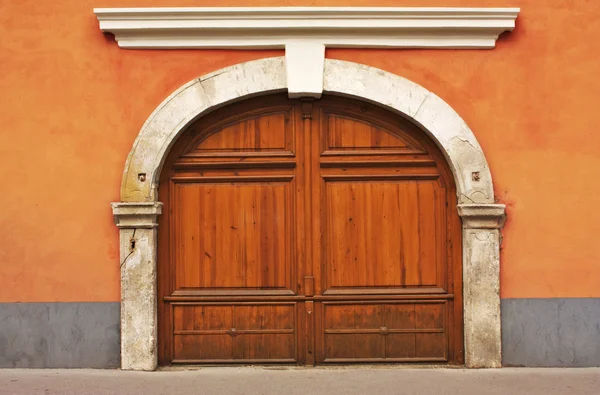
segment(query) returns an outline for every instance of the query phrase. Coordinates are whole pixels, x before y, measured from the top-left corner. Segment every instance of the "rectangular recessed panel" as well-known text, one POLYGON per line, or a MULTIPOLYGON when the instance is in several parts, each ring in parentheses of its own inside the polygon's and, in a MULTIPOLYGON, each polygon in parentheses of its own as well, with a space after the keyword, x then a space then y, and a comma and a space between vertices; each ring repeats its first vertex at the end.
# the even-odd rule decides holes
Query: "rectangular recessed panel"
POLYGON ((416 333, 390 333, 385 340, 385 348, 386 346, 385 354, 386 358, 416 358, 416 333))
POLYGON ((224 127, 213 132, 207 137, 195 148, 194 152, 206 154, 213 152, 240 151, 244 152, 263 151, 293 151, 293 135, 290 121, 290 116, 289 112, 279 112, 277 113, 266 114, 245 119, 224 127))
POLYGON ((415 356, 421 358, 446 358, 446 333, 417 333, 415 336, 415 356))
POLYGON ((340 305, 329 305, 326 309, 327 313, 325 317, 325 328, 342 329, 379 329, 382 318, 381 315, 381 309, 379 305, 359 305, 344 304, 340 305))
POLYGON ((416 328, 423 329, 443 329, 445 320, 445 305, 441 304, 424 304, 422 305, 415 305, 415 324, 416 328))
POLYGON ((398 136, 374 124, 355 119, 350 118, 335 114, 328 114, 326 126, 327 128, 327 150, 375 150, 385 148, 405 149, 410 148, 406 142, 398 136))
POLYGON ((382 357, 383 338, 378 334, 328 334, 325 338, 325 348, 324 352, 325 360, 332 359, 377 359, 382 357))
POLYGON ((269 182, 257 183, 232 182, 217 184, 204 184, 200 183, 176 184, 176 203, 174 208, 175 234, 174 244, 176 289, 198 288, 203 289, 281 289, 290 287, 290 266, 293 259, 292 250, 292 205, 290 184, 269 182))
POLYGON ((415 311, 416 305, 407 303, 405 304, 398 304, 386 305, 384 308, 384 320, 387 326, 394 329, 415 329, 415 311))
POLYGON ((201 330, 208 331, 229 330, 233 325, 233 315, 232 306, 214 305, 176 305, 173 309, 173 327, 175 331, 188 331, 201 330))
POLYGON ((233 358, 232 351, 232 347, 233 339, 227 334, 214 334, 205 336, 191 335, 175 335, 173 345, 173 355, 175 360, 183 361, 187 360, 191 361, 202 360, 229 360, 233 358))
POLYGON ((442 361, 447 358, 447 348, 445 318, 447 304, 443 302, 426 302, 404 303, 379 302, 367 303, 325 302, 323 309, 323 354, 324 362, 379 361, 391 360, 442 361))
POLYGON ((220 361, 225 362, 248 361, 271 361, 291 362, 296 361, 296 309, 294 303, 276 304, 244 303, 246 304, 223 304, 173 305, 174 346, 173 355, 175 363, 220 361))
POLYGON ((437 222, 440 214, 437 181, 382 181, 326 182, 326 240, 327 288, 436 286, 439 260, 443 253, 444 244, 439 242, 446 238, 437 222))
POLYGON ((239 360, 284 360, 295 361, 295 337, 294 333, 287 333, 283 334, 242 334, 238 335, 235 341, 235 358, 239 360))
POLYGON ((415 339, 415 351, 416 357, 429 358, 429 357, 446 358, 446 347, 445 318, 447 305, 443 304, 423 304, 421 305, 415 305, 415 326, 417 330, 422 330, 430 333, 417 333, 415 339))
POLYGON ((235 327, 238 329, 258 330, 265 329, 279 329, 294 330, 295 316, 293 306, 289 305, 241 305, 236 307, 235 322, 235 327))

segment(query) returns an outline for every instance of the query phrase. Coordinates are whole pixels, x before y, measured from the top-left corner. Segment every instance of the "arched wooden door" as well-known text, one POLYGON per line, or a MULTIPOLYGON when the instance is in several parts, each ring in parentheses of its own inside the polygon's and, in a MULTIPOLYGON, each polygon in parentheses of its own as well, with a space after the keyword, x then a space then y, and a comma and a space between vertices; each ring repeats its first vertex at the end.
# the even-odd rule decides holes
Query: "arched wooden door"
POLYGON ((370 104, 331 96, 312 101, 289 100, 285 95, 271 95, 228 106, 196 121, 175 144, 164 166, 158 194, 165 207, 159 223, 159 363, 290 363, 307 364, 377 362, 434 362, 463 363, 461 238, 454 183, 444 158, 424 132, 400 117, 370 104))

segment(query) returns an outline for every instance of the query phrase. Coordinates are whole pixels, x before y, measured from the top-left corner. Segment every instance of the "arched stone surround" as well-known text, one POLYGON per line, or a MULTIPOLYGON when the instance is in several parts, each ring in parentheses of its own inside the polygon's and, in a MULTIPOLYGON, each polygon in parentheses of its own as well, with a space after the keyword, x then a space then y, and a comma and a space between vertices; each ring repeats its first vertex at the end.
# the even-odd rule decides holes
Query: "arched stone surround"
MULTIPOLYGON (((248 62, 223 69, 191 81, 174 92, 154 111, 143 126, 127 159, 121 189, 121 202, 111 204, 120 232, 121 282, 121 368, 135 370, 154 370, 157 363, 156 273, 157 228, 156 220, 163 206, 157 199, 157 184, 164 161, 172 145, 189 124, 201 116, 224 105, 253 97, 287 90, 286 66, 284 56, 248 62)), ((499 282, 499 260, 500 232, 504 219, 504 205, 495 204, 491 174, 485 157, 473 133, 459 115, 444 101, 424 88, 401 77, 368 66, 337 60, 325 59, 323 78, 323 93, 346 96, 371 102, 394 112, 420 125, 438 145, 446 157, 455 179, 458 196, 458 212, 463 222, 463 275, 465 363, 467 367, 501 367, 501 336, 499 282)))

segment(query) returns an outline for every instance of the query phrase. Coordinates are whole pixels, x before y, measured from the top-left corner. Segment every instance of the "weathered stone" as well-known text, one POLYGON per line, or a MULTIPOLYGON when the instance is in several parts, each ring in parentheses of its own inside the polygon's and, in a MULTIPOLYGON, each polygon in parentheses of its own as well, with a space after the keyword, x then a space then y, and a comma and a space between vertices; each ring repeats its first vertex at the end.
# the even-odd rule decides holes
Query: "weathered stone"
POLYGON ((463 229, 463 294, 465 346, 465 360, 466 366, 474 368, 492 368, 501 366, 501 334, 499 284, 499 231, 486 229, 463 229))
POLYGON ((463 229, 463 295, 465 346, 465 362, 468 367, 479 368, 501 367, 501 324, 499 266, 499 229, 503 226, 505 217, 505 205, 499 204, 464 204, 458 206, 458 212, 462 219, 463 229))
POLYGON ((408 80, 382 70, 359 64, 338 60, 326 59, 324 74, 324 93, 349 96, 360 98, 394 110, 409 119, 416 113, 424 101, 431 93, 422 87, 408 80))
POLYGON ((144 125, 135 141, 131 152, 126 163, 121 192, 121 200, 131 202, 146 201, 150 202, 156 200, 155 196, 157 177, 160 173, 165 154, 170 149, 171 145, 190 122, 194 120, 204 110, 210 106, 210 101, 199 81, 195 80, 185 85, 174 94, 168 97, 151 115, 144 125))
POLYGON ((156 218, 161 212, 162 204, 155 202, 149 203, 112 203, 113 213, 120 230, 121 288, 121 368, 128 370, 154 370, 157 365, 157 348, 156 285, 157 255, 156 251, 157 239, 156 218))
POLYGON ((201 78, 200 79, 203 88, 210 99, 211 105, 218 108, 222 105, 259 95, 264 95, 272 93, 285 91, 286 87, 286 77, 285 66, 283 57, 277 57, 257 60, 230 67, 201 78))
POLYGON ((121 202, 119 203, 112 203, 113 213, 117 227, 125 229, 153 228, 157 226, 157 216, 162 213, 162 203, 158 202, 121 202))
POLYGON ((459 204, 457 207, 459 215, 462 219, 463 228, 474 229, 499 229, 503 227, 505 220, 505 204, 459 204))

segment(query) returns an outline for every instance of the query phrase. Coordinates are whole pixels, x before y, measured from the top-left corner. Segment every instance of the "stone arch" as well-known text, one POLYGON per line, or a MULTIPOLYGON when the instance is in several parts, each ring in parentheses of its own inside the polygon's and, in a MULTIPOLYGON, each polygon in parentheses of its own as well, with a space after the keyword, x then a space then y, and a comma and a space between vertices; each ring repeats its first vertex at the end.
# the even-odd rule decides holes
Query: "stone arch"
MULTIPOLYGON (((464 296, 465 362, 467 367, 501 367, 499 272, 499 233, 504 217, 504 205, 495 204, 491 173, 484 154, 475 136, 461 117, 444 101, 423 87, 401 77, 371 67, 350 62, 326 59, 324 68, 323 91, 329 94, 346 96, 371 102, 394 112, 421 126, 436 143, 444 154, 455 178, 459 203, 457 208, 463 223, 463 292, 464 296)), ((156 218, 161 212, 161 203, 157 201, 157 184, 164 161, 172 145, 189 124, 203 115, 224 105, 256 96, 285 91, 287 87, 285 57, 276 57, 247 62, 223 69, 196 79, 181 87, 160 104, 144 124, 127 159, 121 187, 121 202, 112 204, 117 225, 121 230, 121 364, 123 369, 152 370, 156 367, 156 218)))
MULTIPOLYGON (((344 95, 372 102, 406 117, 423 127, 442 150, 451 166, 459 194, 459 203, 494 203, 492 180, 488 164, 475 136, 459 115, 444 101, 423 87, 399 76, 371 67, 350 62, 326 59, 324 73, 324 92, 335 95, 344 95)), ((285 63, 283 56, 253 61, 229 67, 193 80, 181 87, 160 104, 143 126, 127 159, 121 190, 121 201, 125 202, 150 201, 156 201, 156 182, 162 168, 162 163, 172 144, 187 125, 199 117, 226 104, 256 96, 279 92, 287 90, 285 63)))

